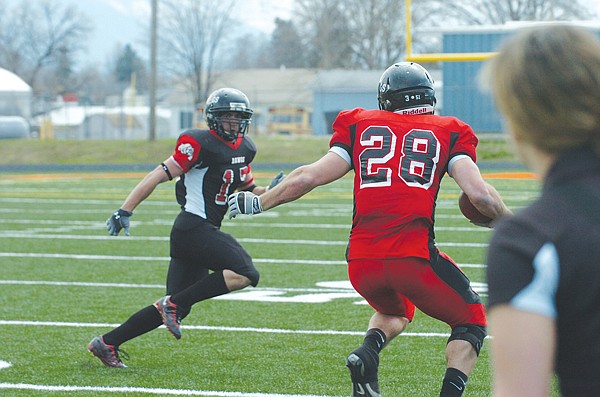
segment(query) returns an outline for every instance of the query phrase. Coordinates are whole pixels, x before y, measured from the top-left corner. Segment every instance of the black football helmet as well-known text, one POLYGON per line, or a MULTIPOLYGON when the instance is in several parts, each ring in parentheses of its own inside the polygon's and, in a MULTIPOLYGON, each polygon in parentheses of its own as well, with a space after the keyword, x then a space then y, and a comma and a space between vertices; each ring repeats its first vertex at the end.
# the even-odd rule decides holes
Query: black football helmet
POLYGON ((414 62, 401 62, 393 65, 386 69, 379 80, 378 91, 378 97, 379 109, 406 114, 420 114, 433 113, 436 102, 434 86, 434 81, 426 69, 414 62))
POLYGON ((207 99, 204 114, 208 127, 226 140, 233 141, 237 139, 239 135, 244 136, 247 132, 248 127, 250 123, 253 112, 250 106, 249 100, 245 94, 239 90, 231 88, 221 88, 212 92, 207 99), (237 130, 231 131, 224 130, 221 118, 225 113, 235 113, 239 118, 239 122, 237 130))

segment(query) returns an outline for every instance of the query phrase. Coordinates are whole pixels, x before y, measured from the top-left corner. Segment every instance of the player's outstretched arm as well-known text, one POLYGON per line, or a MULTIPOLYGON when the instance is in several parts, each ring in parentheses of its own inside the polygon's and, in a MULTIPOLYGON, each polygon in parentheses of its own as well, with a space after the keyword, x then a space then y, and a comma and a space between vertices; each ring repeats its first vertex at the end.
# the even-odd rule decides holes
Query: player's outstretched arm
POLYGON ((350 170, 350 165, 336 153, 329 152, 319 160, 311 164, 299 167, 293 171, 278 185, 259 196, 249 192, 238 192, 229 196, 228 202, 230 210, 229 218, 232 218, 239 214, 247 214, 252 215, 277 206, 284 203, 296 200, 312 190, 316 187, 329 183, 342 177, 350 170))
POLYGON ((159 184, 174 178, 182 174, 183 172, 171 157, 163 163, 159 165, 153 170, 148 173, 136 186, 129 194, 122 206, 109 217, 106 222, 106 226, 109 234, 114 236, 118 235, 121 230, 125 228, 125 234, 129 237, 129 231, 130 223, 129 219, 133 214, 134 209, 152 193, 159 184))

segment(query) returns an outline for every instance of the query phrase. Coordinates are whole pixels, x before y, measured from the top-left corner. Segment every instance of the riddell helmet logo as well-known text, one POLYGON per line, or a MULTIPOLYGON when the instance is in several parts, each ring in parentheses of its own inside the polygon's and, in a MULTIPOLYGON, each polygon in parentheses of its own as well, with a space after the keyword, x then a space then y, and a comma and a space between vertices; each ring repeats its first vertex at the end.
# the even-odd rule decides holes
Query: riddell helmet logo
POLYGON ((178 147, 178 151, 185 155, 187 155, 188 159, 188 160, 192 160, 194 154, 194 150, 191 144, 187 143, 183 144, 182 144, 178 147))
POLYGON ((233 111, 245 111, 246 109, 246 105, 245 103, 235 102, 231 102, 230 105, 230 110, 233 111))
POLYGON ((430 113, 434 111, 434 110, 433 106, 429 105, 418 107, 408 109, 404 109, 395 111, 395 113, 397 113, 405 115, 414 115, 430 113))

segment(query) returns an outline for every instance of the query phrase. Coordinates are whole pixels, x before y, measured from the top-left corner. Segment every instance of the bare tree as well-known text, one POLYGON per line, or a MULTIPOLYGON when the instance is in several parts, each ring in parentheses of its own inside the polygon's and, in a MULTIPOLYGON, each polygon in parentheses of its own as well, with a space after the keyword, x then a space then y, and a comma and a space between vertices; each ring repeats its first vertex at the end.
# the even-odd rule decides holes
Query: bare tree
POLYGON ((378 69, 385 68, 395 62, 400 60, 405 50, 405 18, 404 2, 396 0, 347 0, 343 2, 343 7, 351 34, 350 47, 352 51, 356 66, 368 69, 378 69))
POLYGON ((296 0, 295 4, 294 17, 301 36, 306 39, 305 47, 309 49, 306 55, 310 66, 327 69, 352 67, 351 37, 348 24, 346 20, 347 14, 343 12, 345 0, 296 0))
POLYGON ((272 53, 271 55, 274 66, 284 66, 294 68, 300 68, 306 66, 305 53, 305 49, 301 42, 301 38, 295 26, 292 21, 275 18, 275 24, 276 26, 271 36, 271 47, 272 53))
POLYGON ((269 35, 261 32, 254 32, 250 34, 235 38, 229 42, 227 48, 223 48, 227 51, 227 56, 221 58, 218 66, 221 70, 234 69, 271 68, 276 66, 274 59, 275 59, 271 44, 269 40, 269 35))
POLYGON ((187 0, 161 0, 158 32, 160 57, 163 66, 172 73, 186 78, 194 100, 196 104, 200 104, 207 98, 213 79, 213 69, 215 64, 217 52, 229 32, 228 27, 233 26, 231 22, 230 13, 234 5, 234 0, 207 1, 187 0))
MULTIPOLYGON (((302 46, 307 49, 310 66, 328 69, 332 68, 383 69, 393 63, 401 60, 405 51, 406 30, 404 1, 399 0, 295 0, 294 20, 306 42, 302 46)), ((417 26, 423 22, 423 13, 413 11, 413 24, 417 26)), ((417 44, 424 45, 420 38, 416 38, 417 44)))
POLYGON ((85 39, 90 30, 90 24, 74 5, 63 6, 54 0, 43 0, 38 2, 20 2, 12 9, 8 9, 5 4, 1 4, 3 11, 0 18, 0 65, 20 76, 36 90, 39 75, 46 68, 58 62, 64 62, 66 53, 71 57, 77 52, 82 50, 85 39))
POLYGON ((427 4, 430 9, 431 20, 434 25, 443 14, 445 23, 449 20, 453 20, 463 25, 503 24, 510 21, 552 21, 585 20, 594 17, 595 13, 590 9, 588 0, 497 0, 493 1, 485 0, 427 0, 427 4))

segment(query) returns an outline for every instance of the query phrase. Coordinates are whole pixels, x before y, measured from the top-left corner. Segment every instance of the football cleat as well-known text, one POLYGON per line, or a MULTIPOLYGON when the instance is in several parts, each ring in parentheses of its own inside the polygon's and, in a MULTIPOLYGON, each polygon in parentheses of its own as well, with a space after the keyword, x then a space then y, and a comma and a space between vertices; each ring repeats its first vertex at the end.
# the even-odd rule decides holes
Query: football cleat
POLYGON ((181 320, 180 315, 178 312, 177 305, 171 302, 170 296, 166 296, 161 298, 154 303, 154 305, 160 314, 162 318, 163 323, 176 339, 181 339, 181 334, 180 326, 181 320))
MULTIPOLYGON (((87 347, 90 352, 95 356, 100 359, 103 364, 108 367, 119 368, 125 368, 127 367, 121 360, 119 356, 119 349, 114 346, 106 344, 103 339, 101 335, 91 340, 87 347)), ((124 354, 124 358, 128 358, 127 354, 123 351, 120 352, 124 354)))
POLYGON ((353 386, 353 392, 352 397, 381 397, 378 382, 378 373, 379 357, 378 353, 374 350, 364 346, 360 346, 347 356, 346 361, 346 365, 350 371, 351 378, 353 386))

